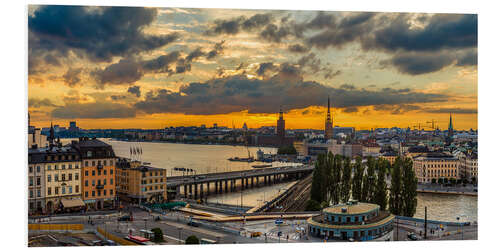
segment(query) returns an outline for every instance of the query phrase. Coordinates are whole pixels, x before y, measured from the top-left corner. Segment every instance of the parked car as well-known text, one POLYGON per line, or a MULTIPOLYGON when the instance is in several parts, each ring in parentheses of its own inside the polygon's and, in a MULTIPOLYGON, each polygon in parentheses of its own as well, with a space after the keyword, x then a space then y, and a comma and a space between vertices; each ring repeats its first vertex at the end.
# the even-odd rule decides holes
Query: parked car
POLYGON ((119 221, 132 221, 132 217, 128 215, 124 215, 126 216, 119 217, 118 220, 119 221))
POLYGON ((415 233, 408 233, 408 236, 407 234, 408 239, 409 239, 413 241, 419 240, 418 239, 418 238, 415 233))
POLYGON ((191 221, 187 223, 187 225, 195 227, 198 227, 199 225, 199 223, 192 221, 191 221))

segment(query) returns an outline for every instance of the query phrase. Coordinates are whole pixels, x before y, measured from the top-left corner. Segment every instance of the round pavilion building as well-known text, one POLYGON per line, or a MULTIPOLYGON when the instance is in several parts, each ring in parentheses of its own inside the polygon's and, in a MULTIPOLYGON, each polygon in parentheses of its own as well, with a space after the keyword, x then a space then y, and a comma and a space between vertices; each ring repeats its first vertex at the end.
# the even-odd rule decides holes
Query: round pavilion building
POLYGON ((328 239, 341 240, 347 240, 351 239, 359 241, 380 240, 392 240, 393 223, 395 216, 386 211, 380 210, 380 206, 375 204, 352 201, 344 204, 340 204, 323 209, 320 215, 312 217, 307 220, 309 232, 312 236, 328 239))

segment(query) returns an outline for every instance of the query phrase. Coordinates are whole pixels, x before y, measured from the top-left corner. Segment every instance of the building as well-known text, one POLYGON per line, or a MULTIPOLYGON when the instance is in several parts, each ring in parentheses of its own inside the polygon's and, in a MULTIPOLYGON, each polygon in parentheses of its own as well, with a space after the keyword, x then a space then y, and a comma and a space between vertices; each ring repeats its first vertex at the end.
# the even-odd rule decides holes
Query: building
POLYGON ((382 153, 380 157, 383 159, 388 160, 391 165, 394 164, 394 163, 396 159, 399 155, 396 152, 392 151, 387 151, 383 153, 382 153))
POLYGON ((287 136, 286 133, 285 125, 285 121, 283 117, 283 112, 281 108, 280 107, 279 118, 277 121, 276 131, 276 135, 259 135, 252 137, 253 143, 254 145, 273 146, 277 147, 275 146, 293 145, 293 144, 295 137, 293 136, 287 136))
POLYGON ((82 209, 83 203, 81 196, 81 162, 78 152, 71 147, 63 146, 59 143, 52 144, 48 147, 40 148, 34 147, 28 150, 29 173, 30 201, 30 212, 33 206, 31 203, 35 203, 35 211, 52 214, 51 213, 71 210, 76 209, 82 209))
POLYGON ((334 134, 333 135, 333 130, 332 125, 333 127, 333 121, 330 112, 330 100, 328 95, 328 103, 327 116, 325 121, 325 125, 324 138, 327 140, 332 139, 334 134))
POLYGON ((335 126, 333 129, 333 136, 335 137, 339 137, 339 135, 343 135, 346 137, 350 137, 355 135, 355 128, 353 127, 343 127, 335 126))
POLYGON ((339 143, 335 140, 330 140, 326 141, 321 139, 320 140, 316 140, 312 140, 304 141, 303 145, 301 146, 301 150, 304 156, 316 156, 320 154, 326 154, 330 152, 334 155, 341 155, 346 157, 353 158, 357 156, 362 156, 363 152, 363 146, 360 144, 351 144, 339 143))
POLYGON ((309 233, 314 237, 319 237, 328 240, 347 240, 352 239, 361 241, 378 240, 392 240, 393 223, 395 216, 386 211, 380 210, 380 206, 375 204, 357 202, 356 200, 345 204, 340 204, 323 209, 320 215, 314 216, 307 220, 309 233))
POLYGON ((71 133, 77 133, 79 132, 79 128, 76 125, 76 121, 70 121, 69 124, 68 132, 71 133))
POLYGON ((450 112, 450 117, 449 121, 448 132, 446 138, 446 145, 451 145, 451 143, 453 143, 454 130, 453 128, 452 117, 450 112))
POLYGON ((167 180, 166 176, 167 174, 166 169, 157 168, 141 164, 139 161, 131 161, 122 158, 117 161, 116 168, 116 182, 117 180, 116 189, 120 200, 126 200, 132 202, 147 202, 151 203, 162 202, 168 200, 167 193, 167 188, 166 184, 167 180))
POLYGON ((428 153, 423 155, 418 156, 413 159, 413 168, 419 183, 437 183, 441 179, 446 182, 452 179, 457 180, 461 178, 460 173, 460 162, 458 158, 452 155, 448 155, 443 153, 428 153))
POLYGON ((370 156, 379 156, 380 154, 381 146, 376 143, 364 143, 362 147, 362 151, 363 157, 370 156))
POLYGON ((115 154, 111 145, 94 138, 90 139, 86 137, 82 137, 77 141, 72 141, 70 145, 73 148, 79 153, 81 160, 81 181, 83 201, 88 209, 97 209, 110 208, 115 206, 115 167, 115 154))
POLYGON ((49 143, 46 136, 42 134, 40 128, 31 127, 30 131, 28 133, 28 148, 32 148, 34 146, 32 145, 37 145, 37 147, 45 147, 49 146, 49 143))
POLYGON ((470 182, 476 182, 477 184, 478 174, 478 158, 476 153, 472 153, 466 155, 463 160, 462 167, 463 171, 462 172, 462 176, 470 182))
POLYGON ((285 120, 283 118, 283 112, 280 106, 279 117, 279 119, 277 121, 277 135, 280 141, 284 141, 283 140, 286 134, 285 131, 285 120))

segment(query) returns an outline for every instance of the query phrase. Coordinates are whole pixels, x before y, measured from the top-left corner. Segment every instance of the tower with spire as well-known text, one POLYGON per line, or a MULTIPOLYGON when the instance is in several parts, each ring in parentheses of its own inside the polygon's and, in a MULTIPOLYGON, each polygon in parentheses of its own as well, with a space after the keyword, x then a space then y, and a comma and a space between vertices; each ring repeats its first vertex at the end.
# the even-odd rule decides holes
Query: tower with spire
POLYGON ((51 145, 53 144, 55 139, 54 128, 52 123, 51 121, 50 133, 48 138, 47 139, 49 140, 49 144, 51 145))
POLYGON ((333 137, 333 123, 330 111, 330 99, 328 95, 328 99, 327 116, 325 122, 325 130, 324 135, 325 139, 332 139, 333 137))
POLYGON ((454 128, 453 130, 452 116, 450 112, 449 124, 448 129, 448 133, 446 138, 446 142, 448 146, 449 145, 453 142, 454 128))
POLYGON ((282 142, 285 136, 285 120, 283 118, 283 111, 281 106, 280 105, 279 118, 277 121, 277 135, 280 140, 280 142, 282 142))

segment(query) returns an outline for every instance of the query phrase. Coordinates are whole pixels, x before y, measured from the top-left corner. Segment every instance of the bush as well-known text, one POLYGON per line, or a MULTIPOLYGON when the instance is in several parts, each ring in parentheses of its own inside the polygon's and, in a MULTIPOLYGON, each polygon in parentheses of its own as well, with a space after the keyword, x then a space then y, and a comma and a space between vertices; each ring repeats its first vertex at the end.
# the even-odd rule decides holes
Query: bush
POLYGON ((192 236, 187 237, 185 241, 185 244, 200 244, 199 241, 199 239, 194 235, 190 235, 192 236))
POLYGON ((320 203, 315 200, 308 200, 306 204, 306 209, 304 210, 309 211, 317 211, 321 210, 321 206, 320 203))
POLYGON ((156 242, 162 242, 164 241, 163 236, 162 230, 159 228, 154 228, 150 230, 154 233, 154 237, 153 241, 156 242))
POLYGON ((283 146, 279 148, 277 154, 282 155, 295 155, 298 153, 293 145, 289 145, 287 146, 283 146))
POLYGON ((435 184, 436 183, 436 179, 434 177, 431 181, 432 184, 435 184))

